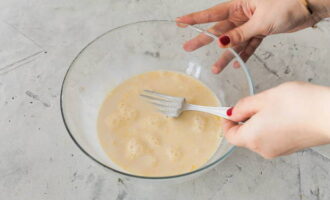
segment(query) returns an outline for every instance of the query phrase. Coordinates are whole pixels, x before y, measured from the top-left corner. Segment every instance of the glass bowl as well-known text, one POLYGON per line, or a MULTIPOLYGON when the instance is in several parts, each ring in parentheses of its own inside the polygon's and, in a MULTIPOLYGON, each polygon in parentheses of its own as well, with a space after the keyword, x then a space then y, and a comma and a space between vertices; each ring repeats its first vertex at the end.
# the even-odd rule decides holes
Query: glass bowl
POLYGON ((87 45, 77 56, 73 61, 66 74, 62 85, 61 96, 61 112, 67 130, 75 143, 86 155, 99 164, 118 174, 141 179, 166 180, 170 179, 175 180, 181 179, 185 180, 199 175, 209 170, 222 161, 234 150, 234 146, 223 139, 214 155, 204 166, 191 172, 168 177, 149 177, 139 176, 126 172, 112 162, 105 153, 99 143, 96 124, 99 109, 105 97, 112 89, 125 80, 133 76, 147 71, 164 70, 181 72, 192 76, 198 79, 208 86, 220 100, 223 106, 232 106, 241 98, 253 94, 253 85, 248 70, 235 52, 234 58, 220 74, 216 75, 212 74, 211 67, 214 63, 225 50, 218 47, 214 41, 210 44, 193 52, 185 52, 182 47, 184 42, 199 34, 195 29, 177 27, 175 21, 155 20, 152 21, 142 21, 129 24, 113 29, 101 35, 87 45), (241 67, 236 69, 231 66, 234 60, 241 62, 241 67))

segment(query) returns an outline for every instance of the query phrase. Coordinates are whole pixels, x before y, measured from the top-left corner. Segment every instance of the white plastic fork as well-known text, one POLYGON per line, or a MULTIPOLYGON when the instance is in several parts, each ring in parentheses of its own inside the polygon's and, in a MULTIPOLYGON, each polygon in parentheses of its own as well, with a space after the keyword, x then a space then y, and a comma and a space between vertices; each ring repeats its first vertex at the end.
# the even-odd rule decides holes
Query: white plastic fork
POLYGON ((204 112, 219 116, 226 119, 229 119, 229 116, 227 114, 227 110, 231 107, 214 107, 195 105, 186 103, 185 98, 181 97, 176 97, 163 94, 153 91, 148 90, 144 90, 140 95, 142 97, 152 104, 155 105, 158 110, 159 111, 169 117, 178 117, 184 111, 197 111, 204 112))

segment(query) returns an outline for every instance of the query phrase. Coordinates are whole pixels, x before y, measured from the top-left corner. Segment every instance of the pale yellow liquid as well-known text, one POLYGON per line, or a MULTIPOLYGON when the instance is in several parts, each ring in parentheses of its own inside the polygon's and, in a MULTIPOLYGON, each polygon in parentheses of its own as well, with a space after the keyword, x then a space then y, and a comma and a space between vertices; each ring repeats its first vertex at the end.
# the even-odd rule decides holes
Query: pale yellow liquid
POLYGON ((221 120, 219 117, 205 113, 193 111, 185 111, 177 118, 170 118, 156 111, 155 107, 144 100, 138 95, 144 90, 150 90, 174 96, 185 97, 188 103, 209 106, 220 106, 220 103, 212 91, 199 81, 189 76, 180 73, 165 71, 155 71, 142 74, 131 78, 127 80, 114 89, 106 98, 99 112, 98 125, 99 139, 104 150, 111 160, 124 170, 136 175, 151 176, 167 176, 180 174, 192 171, 202 166, 209 160, 216 150, 222 137, 221 120))

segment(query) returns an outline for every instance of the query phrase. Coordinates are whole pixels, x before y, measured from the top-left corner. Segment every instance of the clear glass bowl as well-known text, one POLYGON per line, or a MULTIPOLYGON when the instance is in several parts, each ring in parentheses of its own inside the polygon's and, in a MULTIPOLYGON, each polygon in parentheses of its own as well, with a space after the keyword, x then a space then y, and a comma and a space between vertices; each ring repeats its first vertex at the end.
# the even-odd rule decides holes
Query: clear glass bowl
POLYGON ((193 52, 187 52, 182 49, 182 43, 199 34, 196 30, 189 28, 178 28, 174 21, 156 20, 152 21, 143 21, 125 25, 106 32, 88 44, 76 57, 69 68, 63 82, 61 94, 61 110, 65 125, 70 135, 78 147, 91 159, 114 172, 131 177, 143 179, 165 180, 172 179, 188 179, 207 171, 222 161, 235 149, 224 138, 214 156, 203 166, 191 172, 174 176, 162 177, 149 177, 139 176, 123 171, 110 160, 103 150, 99 142, 96 125, 99 109, 105 97, 112 89, 125 80, 133 76, 147 71, 164 70, 176 71, 188 74, 197 78, 213 90, 224 106, 232 106, 241 98, 253 94, 253 86, 248 70, 237 55, 219 75, 211 74, 211 66, 225 50, 218 47, 214 41, 210 44, 193 52), (241 67, 236 69, 231 66, 234 60, 241 62, 241 67))

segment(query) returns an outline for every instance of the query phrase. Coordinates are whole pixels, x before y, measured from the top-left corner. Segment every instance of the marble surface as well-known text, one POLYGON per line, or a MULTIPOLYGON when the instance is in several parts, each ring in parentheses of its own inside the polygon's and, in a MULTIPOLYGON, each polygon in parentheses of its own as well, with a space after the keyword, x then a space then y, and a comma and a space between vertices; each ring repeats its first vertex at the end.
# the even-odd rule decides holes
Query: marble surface
MULTIPOLYGON (((238 149, 227 159, 210 172, 194 180, 180 184, 158 185, 142 184, 126 178, 120 179, 85 156, 73 143, 64 127, 60 113, 59 102, 60 87, 64 75, 75 55, 91 40, 111 28, 134 21, 150 19, 172 19, 182 14, 206 8, 217 3, 210 0, 199 1, 177 0, 96 0, 92 1, 88 0, 1 0, 0 8, 0 128, 0 199, 91 199, 95 200, 110 199, 210 199, 235 200, 282 199, 299 200, 306 199, 317 200, 330 199, 330 146, 326 146, 309 149, 287 156, 271 160, 265 160, 259 156, 245 149, 238 149)), ((330 86, 330 22, 322 22, 317 29, 309 29, 296 34, 272 36, 267 39, 252 59, 258 59, 260 64, 251 67, 257 90, 261 91, 289 80, 301 80, 330 86)))

